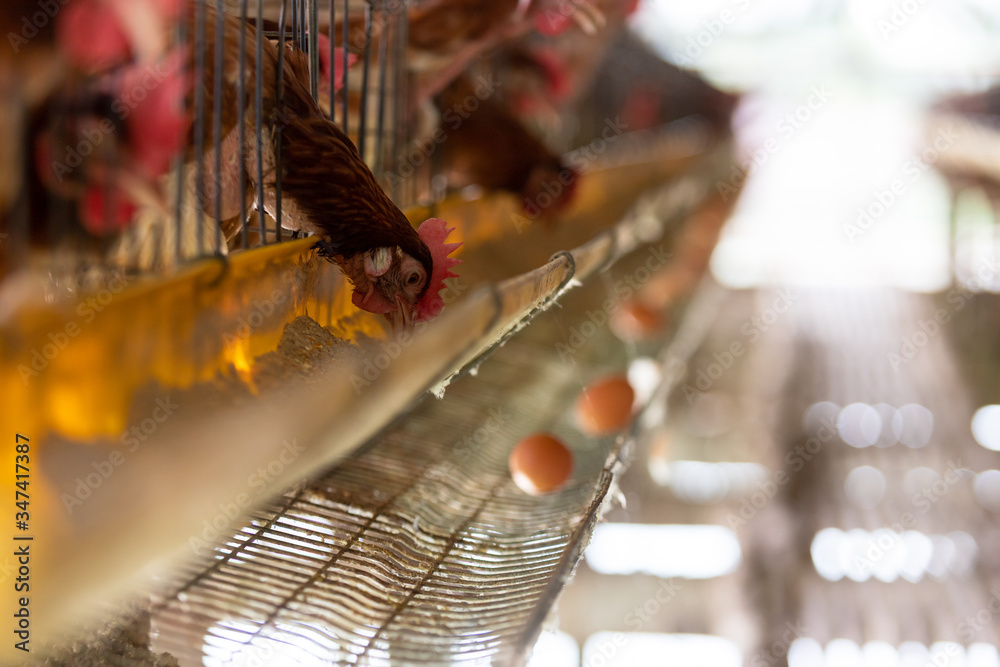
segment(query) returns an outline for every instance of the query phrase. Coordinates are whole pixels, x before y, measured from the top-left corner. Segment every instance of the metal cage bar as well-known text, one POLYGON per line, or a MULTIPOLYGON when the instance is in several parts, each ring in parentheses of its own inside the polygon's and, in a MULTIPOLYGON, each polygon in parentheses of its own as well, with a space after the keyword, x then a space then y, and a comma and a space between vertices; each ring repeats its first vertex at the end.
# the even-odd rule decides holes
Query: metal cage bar
MULTIPOLYGON (((359 152, 392 199, 402 208, 414 202, 417 189, 393 172, 399 152, 406 148, 414 112, 405 96, 407 3, 377 0, 291 0, 199 0, 194 0, 175 22, 160 58, 181 56, 176 67, 188 86, 182 97, 184 125, 176 155, 166 157, 164 172, 141 184, 141 198, 131 188, 139 171, 123 147, 129 139, 124 121, 94 100, 126 82, 131 61, 102 72, 73 72, 64 88, 53 92, 43 114, 23 114, 28 137, 44 134, 55 145, 74 145, 87 114, 112 121, 116 140, 97 147, 91 158, 101 163, 101 180, 81 168, 70 194, 56 190, 37 177, 30 143, 17 152, 27 181, 24 193, 8 205, 4 224, 10 231, 4 250, 2 272, 25 263, 16 248, 51 242, 53 273, 85 290, 78 278, 89 271, 93 279, 115 268, 152 274, 200 258, 295 238, 282 228, 283 172, 270 168, 272 154, 278 162, 287 150, 280 112, 271 108, 272 95, 281 103, 287 53, 281 45, 299 49, 306 55, 309 91, 356 144, 359 152), (88 219, 81 217, 83 192, 94 192, 88 219), (276 54, 263 40, 277 44, 278 71, 269 75, 276 54), (255 32, 234 31, 236 25, 255 32), (100 230, 87 225, 94 218, 100 230)), ((13 129, 18 114, 7 111, 13 129)), ((17 103, 9 94, 5 109, 17 103)))
MULTIPOLYGON (((221 254, 222 250, 222 168, 222 96, 217 91, 213 98, 213 148, 214 152, 213 197, 214 208, 213 213, 215 224, 214 234, 215 240, 215 254, 221 254)), ((218 87, 223 78, 224 28, 223 0, 216 0, 216 12, 215 27, 216 31, 214 73, 215 86, 218 87)))

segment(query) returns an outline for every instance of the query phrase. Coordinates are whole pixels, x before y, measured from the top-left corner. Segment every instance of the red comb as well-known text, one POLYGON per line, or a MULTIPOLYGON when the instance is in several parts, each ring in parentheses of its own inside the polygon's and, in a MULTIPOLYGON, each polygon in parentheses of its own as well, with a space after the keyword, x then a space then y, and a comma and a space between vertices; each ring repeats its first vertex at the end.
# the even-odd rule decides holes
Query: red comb
POLYGON ((454 228, 448 228, 443 220, 435 218, 431 218, 424 221, 418 229, 418 234, 428 247, 432 256, 433 266, 427 290, 417 305, 416 321, 424 321, 432 319, 438 315, 445 305, 439 292, 445 287, 444 279, 458 276, 450 270, 462 261, 448 256, 463 244, 459 243, 446 243, 447 237, 454 228))
MULTIPOLYGON (((328 84, 331 83, 330 52, 329 51, 329 38, 325 35, 321 33, 317 35, 320 64, 320 75, 328 84)), ((343 82, 343 62, 344 50, 340 47, 335 47, 333 55, 334 59, 334 63, 332 81, 335 93, 341 89, 343 82)), ((348 53, 348 68, 352 67, 358 59, 357 55, 353 53, 348 53)))
POLYGON ((129 56, 130 50, 129 39, 117 13, 110 5, 96 0, 78 0, 68 5, 58 16, 56 28, 57 41, 62 52, 74 66, 87 71, 100 71, 123 61, 129 56))

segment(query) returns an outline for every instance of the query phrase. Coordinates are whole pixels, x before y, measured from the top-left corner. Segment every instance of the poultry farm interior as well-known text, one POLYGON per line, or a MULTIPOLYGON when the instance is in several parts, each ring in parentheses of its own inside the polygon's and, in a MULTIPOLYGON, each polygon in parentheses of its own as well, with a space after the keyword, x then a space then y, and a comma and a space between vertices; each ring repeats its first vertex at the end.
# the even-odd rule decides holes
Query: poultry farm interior
POLYGON ((1000 667, 1000 348, 1000 264, 1000 9, 989 1, 850 0, 668 2, 664 0, 9 0, 0 10, 0 377, 9 555, 0 558, 3 665, 372 665, 1000 667))

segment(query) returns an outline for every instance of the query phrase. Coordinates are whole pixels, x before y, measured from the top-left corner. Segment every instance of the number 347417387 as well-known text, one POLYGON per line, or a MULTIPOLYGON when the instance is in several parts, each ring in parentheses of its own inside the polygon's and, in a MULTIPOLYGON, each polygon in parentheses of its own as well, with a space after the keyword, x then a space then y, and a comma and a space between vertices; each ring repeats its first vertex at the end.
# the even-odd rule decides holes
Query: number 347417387
POLYGON ((15 527, 23 531, 28 530, 28 523, 30 516, 28 509, 30 498, 28 491, 28 486, 30 479, 30 442, 28 437, 20 434, 16 434, 15 451, 15 505, 15 527))

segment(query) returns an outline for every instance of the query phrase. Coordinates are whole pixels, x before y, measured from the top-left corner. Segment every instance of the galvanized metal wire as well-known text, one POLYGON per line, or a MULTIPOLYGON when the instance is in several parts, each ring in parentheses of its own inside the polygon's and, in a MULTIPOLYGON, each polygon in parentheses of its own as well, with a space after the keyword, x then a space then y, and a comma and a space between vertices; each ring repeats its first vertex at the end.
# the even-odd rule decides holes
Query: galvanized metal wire
POLYGON ((302 664, 510 664, 524 653, 585 543, 611 481, 611 472, 622 440, 588 441, 573 430, 566 417, 579 389, 578 370, 557 360, 550 347, 512 341, 477 374, 457 381, 443 401, 430 400, 384 436, 325 475, 285 495, 229 536, 213 553, 189 565, 166 585, 153 607, 153 622, 159 637, 153 648, 192 662, 239 664, 268 655, 294 656, 302 664), (516 488, 507 471, 508 452, 521 437, 536 430, 553 430, 574 445, 575 474, 564 491, 541 497, 528 496, 516 488))
MULTIPOLYGON (((261 148, 269 125, 262 99, 271 91, 280 99, 287 43, 293 41, 307 56, 310 92, 320 101, 320 33, 329 37, 328 55, 333 78, 335 46, 342 48, 340 90, 333 80, 326 95, 330 116, 352 137, 381 184, 389 185, 386 168, 396 163, 395 152, 405 150, 403 124, 414 115, 405 110, 405 30, 407 2, 395 3, 391 8, 383 1, 287 0, 193 0, 193 22, 181 17, 172 32, 172 48, 191 54, 190 78, 197 83, 212 77, 213 90, 195 84, 185 104, 191 123, 185 146, 173 160, 167 174, 176 185, 172 192, 165 176, 160 180, 170 201, 161 221, 141 231, 128 227, 116 233, 123 237, 136 236, 121 253, 101 255, 112 239, 92 239, 72 225, 72 203, 40 186, 36 195, 22 197, 20 214, 5 222, 11 234, 3 249, 5 261, 14 266, 24 263, 28 243, 75 250, 66 257, 88 268, 96 261, 132 271, 151 272, 202 257, 283 241, 291 235, 281 227, 282 170, 270 175, 264 167, 261 148), (234 182, 223 182, 225 130, 221 120, 228 112, 236 112, 239 168, 234 182), (239 190, 239 221, 223 220, 222 188, 239 190), (264 39, 276 41, 279 63, 272 81, 262 71, 264 39), (224 39, 236 39, 238 76, 224 77, 225 57, 224 39), (242 25, 259 27, 253 42, 245 30, 234 38, 224 30, 224 16, 237 16, 242 25), (267 177, 277 202, 274 221, 263 209, 267 177), (226 109, 222 85, 234 85, 237 109, 226 109), (246 186, 251 179, 256 185, 256 194, 245 200, 246 186), (256 165, 246 165, 249 149, 256 149, 256 165), (248 66, 257 70, 253 81, 246 80, 248 66), (352 34, 354 26, 361 26, 360 38, 352 34), (247 126, 248 112, 256 118, 247 126), (152 259, 135 256, 151 252, 152 259)), ((72 84, 54 92, 46 112, 46 125, 56 145, 75 146, 80 103, 75 96, 109 85, 101 80, 90 81, 90 75, 77 75, 72 84)), ((111 222, 122 181, 114 175, 99 183, 105 203, 105 225, 111 222)), ((109 174, 120 169, 117 142, 127 142, 125 134, 98 147, 109 163, 109 174)), ((105 114, 120 134, 123 119, 110 111, 87 108, 85 113, 105 114)), ((21 148, 26 176, 33 172, 33 150, 27 145, 21 148)), ((280 122, 274 125, 273 150, 280 160, 283 141, 280 122)), ((413 204, 401 195, 421 188, 394 189, 390 193, 401 208, 413 204)), ((117 69, 96 76, 118 78, 117 69)))

